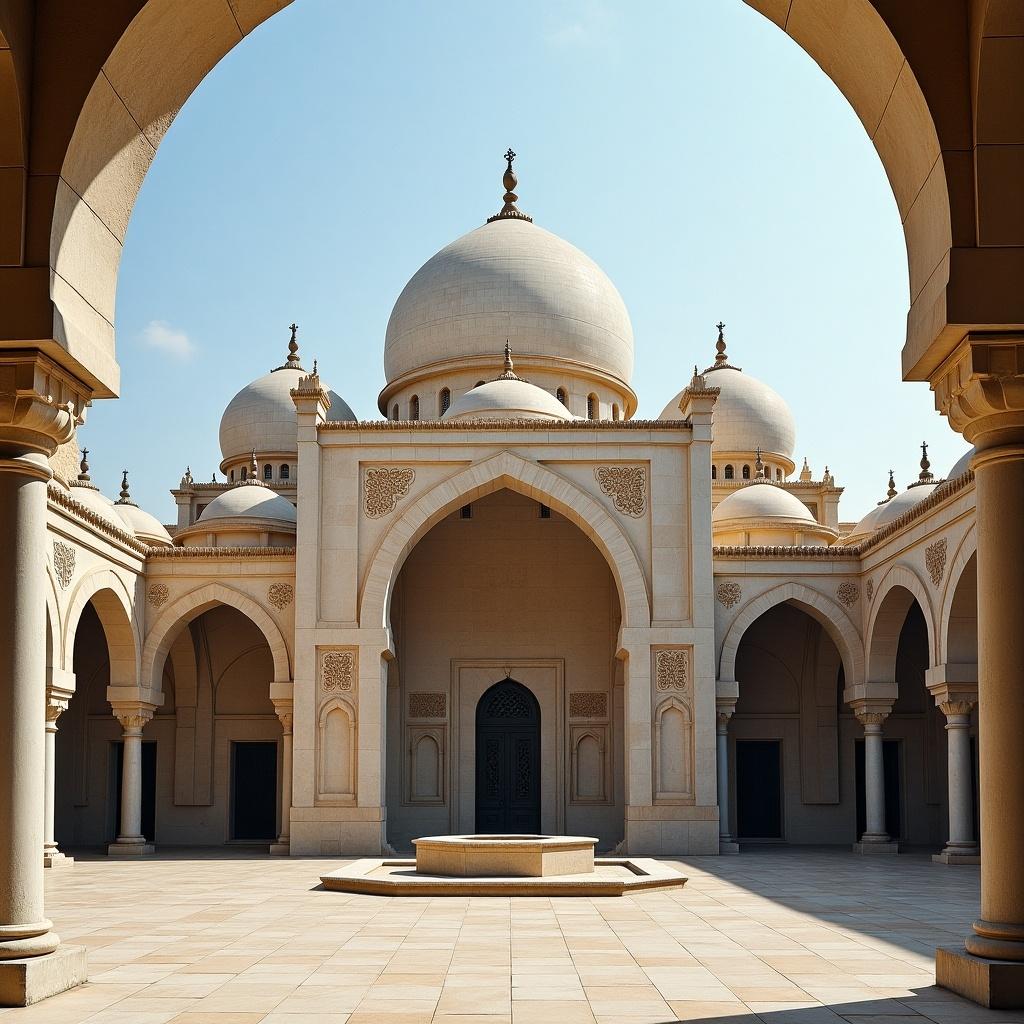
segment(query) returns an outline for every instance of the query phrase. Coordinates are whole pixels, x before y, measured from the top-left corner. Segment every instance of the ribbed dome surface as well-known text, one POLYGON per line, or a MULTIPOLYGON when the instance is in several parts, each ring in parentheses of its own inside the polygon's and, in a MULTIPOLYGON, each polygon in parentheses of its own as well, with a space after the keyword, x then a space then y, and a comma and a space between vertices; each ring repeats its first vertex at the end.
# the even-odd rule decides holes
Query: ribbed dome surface
MULTIPOLYGON (((290 453, 297 452, 297 434, 296 411, 290 393, 306 373, 302 370, 284 366, 253 381, 236 394, 226 408, 220 423, 220 446, 224 460, 247 455, 254 449, 258 455, 263 452, 290 453)), ((354 421, 356 416, 344 400, 331 390, 331 407, 327 415, 328 420, 354 421)))
MULTIPOLYGON (((759 447, 765 452, 792 458, 795 447, 796 428, 793 416, 785 400, 767 384, 737 368, 721 367, 706 372, 705 379, 708 387, 720 388, 720 394, 713 409, 713 452, 753 452, 759 447)), ((682 396, 681 390, 665 408, 659 418, 666 420, 677 420, 681 418, 679 406, 682 396)))
POLYGON ((816 524, 814 517, 807 508, 797 497, 781 487, 767 483, 755 483, 738 489, 727 496, 715 507, 712 517, 713 524, 740 519, 763 520, 789 520, 816 524))
POLYGON ((255 484, 247 483, 238 485, 222 493, 209 504, 198 518, 197 522, 204 523, 219 519, 232 518, 259 518, 290 523, 296 523, 296 510, 292 503, 269 488, 255 484))
POLYGON ((446 420, 467 419, 531 419, 570 420, 574 417, 560 401, 542 388, 522 380, 499 379, 477 386, 455 399, 442 418, 446 420))
POLYGON ((624 303, 611 281, 589 257, 566 241, 530 222, 503 218, 477 228, 440 250, 415 273, 401 293, 390 316, 385 343, 385 371, 388 382, 431 364, 477 356, 489 357, 508 338, 518 356, 559 358, 596 367, 629 384, 634 359, 632 327, 624 303))

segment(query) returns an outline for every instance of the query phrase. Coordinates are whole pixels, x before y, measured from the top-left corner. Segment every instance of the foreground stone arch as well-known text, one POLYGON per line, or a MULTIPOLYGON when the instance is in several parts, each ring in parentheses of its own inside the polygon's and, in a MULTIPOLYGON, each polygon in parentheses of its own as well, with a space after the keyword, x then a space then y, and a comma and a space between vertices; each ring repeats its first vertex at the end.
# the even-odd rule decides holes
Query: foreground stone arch
POLYGON ((100 620, 107 643, 110 662, 110 686, 137 686, 139 678, 139 651, 141 646, 131 598, 123 582, 111 569, 101 569, 85 576, 75 589, 65 617, 63 647, 66 670, 72 671, 75 638, 81 617, 86 605, 91 602, 100 620))
POLYGON ((140 680, 157 691, 161 691, 163 664, 181 628, 206 611, 218 605, 225 605, 236 609, 252 621, 267 640, 273 660, 275 682, 288 682, 291 678, 289 651, 280 630, 270 614, 249 596, 223 583, 211 582, 181 596, 167 607, 148 631, 142 654, 140 680))
POLYGON ((870 610, 865 642, 869 681, 895 683, 896 661, 899 638, 911 604, 915 599, 920 607, 927 626, 929 666, 936 663, 936 632, 933 605, 925 584, 912 569, 904 565, 893 565, 880 582, 870 610))
MULTIPOLYGON (((954 643, 951 632, 957 629, 954 619, 958 603, 958 593, 965 572, 977 553, 977 529, 975 524, 968 532, 959 545, 946 577, 946 584, 942 599, 942 604, 938 614, 938 630, 936 662, 938 664, 961 660, 964 650, 962 642, 954 643)), ((973 605, 974 633, 974 643, 973 660, 977 661, 977 599, 975 594, 973 605)), ((959 637, 957 641, 962 641, 964 637, 959 637)))
POLYGON ((623 627, 650 626, 650 602, 644 573, 637 555, 626 535, 598 500, 555 471, 506 450, 463 469, 421 495, 388 529, 370 562, 360 600, 360 626, 365 627, 387 627, 392 589, 403 563, 420 539, 437 523, 459 507, 504 488, 517 491, 558 511, 583 531, 603 555, 610 568, 619 595, 623 627))
POLYGON ((803 611, 821 624, 836 645, 842 658, 848 686, 862 681, 864 674, 863 644, 856 627, 838 603, 818 591, 798 583, 790 582, 776 587, 756 597, 743 607, 730 625, 723 641, 719 664, 719 680, 734 680, 736 659, 742 637, 753 622, 770 609, 780 604, 789 603, 803 611))

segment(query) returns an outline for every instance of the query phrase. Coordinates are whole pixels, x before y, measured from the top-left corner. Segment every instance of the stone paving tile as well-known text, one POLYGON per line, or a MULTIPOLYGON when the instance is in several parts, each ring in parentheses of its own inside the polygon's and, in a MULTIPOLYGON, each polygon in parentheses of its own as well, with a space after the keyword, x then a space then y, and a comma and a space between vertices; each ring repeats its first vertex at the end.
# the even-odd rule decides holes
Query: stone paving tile
POLYGON ((663 1024, 720 1020, 735 1024, 947 1024, 1024 1024, 1024 1014, 984 1010, 934 986, 932 959, 935 945, 960 942, 977 914, 978 869, 944 867, 916 854, 870 864, 841 850, 749 850, 734 858, 694 858, 678 864, 691 881, 681 890, 613 898, 388 898, 327 893, 315 884, 320 873, 340 866, 337 860, 271 858, 232 851, 166 851, 135 865, 82 854, 73 870, 47 876, 48 912, 65 941, 88 947, 91 984, 24 1010, 0 1010, 0 1024, 460 1024, 663 1024))

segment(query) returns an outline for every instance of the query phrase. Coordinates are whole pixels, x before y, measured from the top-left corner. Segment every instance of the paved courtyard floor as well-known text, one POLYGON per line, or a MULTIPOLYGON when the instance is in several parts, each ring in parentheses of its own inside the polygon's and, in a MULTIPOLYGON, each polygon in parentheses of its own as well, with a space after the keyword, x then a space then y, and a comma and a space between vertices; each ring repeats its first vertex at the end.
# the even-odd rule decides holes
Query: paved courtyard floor
POLYGON ((67 871, 47 872, 48 911, 64 941, 89 947, 90 984, 27 1009, 0 1011, 1 1024, 166 1024, 596 1024, 716 1021, 780 1024, 875 1024, 1024 1022, 1024 1013, 986 1011, 933 986, 933 947, 962 940, 978 908, 978 868, 934 865, 924 856, 864 858, 840 851, 765 849, 734 856, 673 861, 691 878, 683 889, 613 898, 386 898, 323 891, 317 877, 343 863, 333 859, 289 859, 226 853, 165 853, 137 863, 87 857, 67 871))

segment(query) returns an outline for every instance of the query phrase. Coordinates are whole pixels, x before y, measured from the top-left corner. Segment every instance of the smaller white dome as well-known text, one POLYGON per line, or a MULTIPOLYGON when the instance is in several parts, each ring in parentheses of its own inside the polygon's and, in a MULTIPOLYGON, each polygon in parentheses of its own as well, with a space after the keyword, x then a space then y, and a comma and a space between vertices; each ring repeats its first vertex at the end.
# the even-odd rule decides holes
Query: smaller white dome
POLYGON ((713 524, 742 519, 784 521, 818 525, 810 511, 796 496, 779 486, 769 483, 754 483, 740 488, 728 495, 715 507, 712 517, 713 524))
POLYGON ((127 529, 135 534, 138 539, 153 546, 168 546, 172 545, 172 539, 166 529, 155 516, 133 504, 117 502, 112 505, 113 510, 127 525, 127 529))
POLYGON ((134 527, 116 512, 113 500, 104 495, 96 487, 73 484, 70 492, 72 498, 98 515, 108 523, 118 529, 134 536, 134 527))
POLYGON ((884 503, 869 511, 843 539, 843 544, 850 544, 864 539, 890 523, 925 499, 934 491, 937 483, 921 483, 908 488, 884 503))
POLYGON ((455 399, 441 418, 448 420, 489 419, 515 419, 570 420, 574 418, 567 408, 555 397, 540 387, 516 377, 513 371, 510 352, 506 345, 505 372, 495 380, 479 385, 455 399))
POLYGON ((969 464, 976 451, 975 447, 972 447, 962 455, 947 474, 946 479, 953 479, 967 472, 970 467, 969 464))
POLYGON ((284 523, 295 524, 297 519, 296 510, 292 503, 269 488, 248 482, 236 486, 225 491, 208 504, 198 519, 196 523, 208 523, 214 520, 227 519, 263 519, 284 523))

